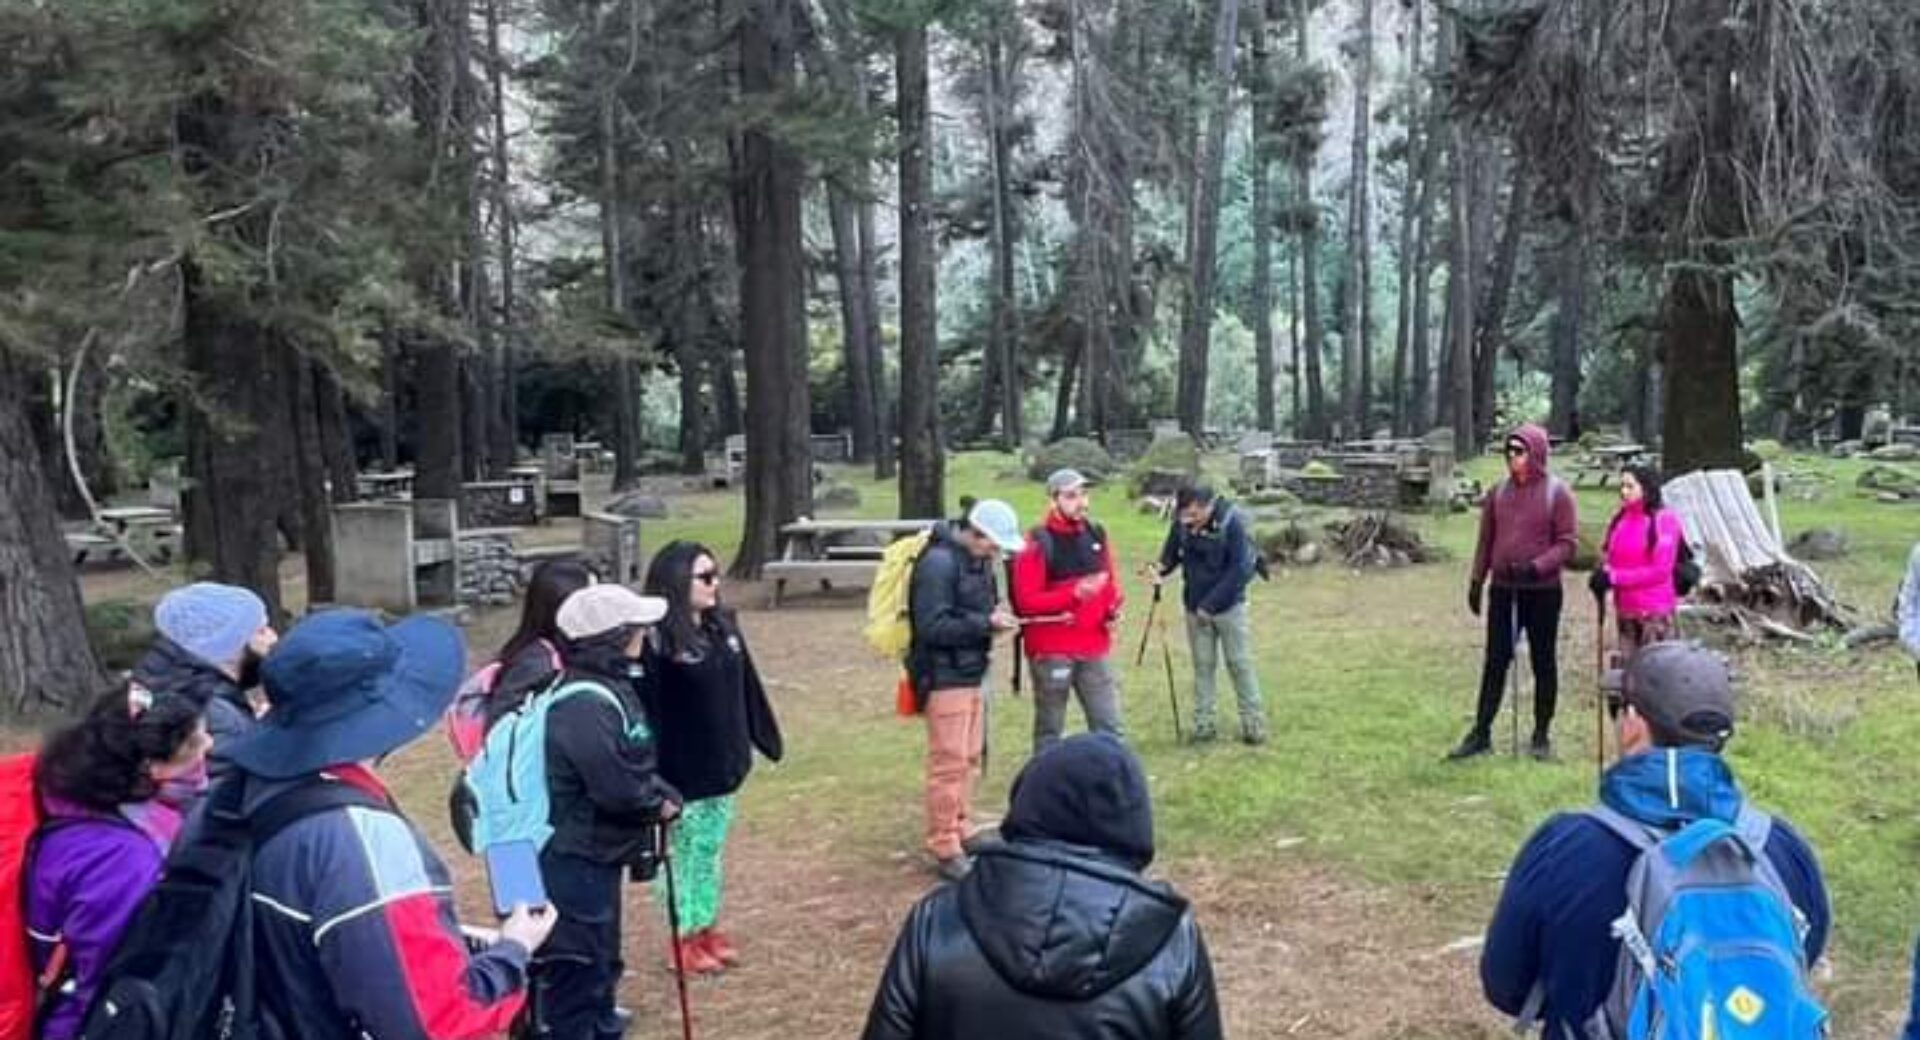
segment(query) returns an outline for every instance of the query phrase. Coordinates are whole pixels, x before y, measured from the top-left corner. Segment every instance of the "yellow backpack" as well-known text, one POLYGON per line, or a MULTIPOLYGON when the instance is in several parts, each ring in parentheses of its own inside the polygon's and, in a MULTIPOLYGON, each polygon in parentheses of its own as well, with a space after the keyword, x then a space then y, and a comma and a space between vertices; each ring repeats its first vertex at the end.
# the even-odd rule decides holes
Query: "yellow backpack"
POLYGON ((868 596, 865 638, 876 653, 887 660, 898 662, 904 660, 911 644, 910 594, 914 566, 929 544, 931 532, 923 532, 895 541, 885 551, 868 596))

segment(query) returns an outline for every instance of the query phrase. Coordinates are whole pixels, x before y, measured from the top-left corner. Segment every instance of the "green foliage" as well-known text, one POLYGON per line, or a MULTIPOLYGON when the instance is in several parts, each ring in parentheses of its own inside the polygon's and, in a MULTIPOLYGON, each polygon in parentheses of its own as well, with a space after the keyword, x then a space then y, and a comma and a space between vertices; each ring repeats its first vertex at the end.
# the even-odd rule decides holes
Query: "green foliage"
POLYGON ((1030 453, 1025 467, 1028 477, 1035 481, 1043 481, 1054 471, 1065 468, 1075 469, 1091 480, 1104 480, 1118 471, 1115 462, 1103 446, 1089 438, 1069 437, 1037 448, 1030 453))

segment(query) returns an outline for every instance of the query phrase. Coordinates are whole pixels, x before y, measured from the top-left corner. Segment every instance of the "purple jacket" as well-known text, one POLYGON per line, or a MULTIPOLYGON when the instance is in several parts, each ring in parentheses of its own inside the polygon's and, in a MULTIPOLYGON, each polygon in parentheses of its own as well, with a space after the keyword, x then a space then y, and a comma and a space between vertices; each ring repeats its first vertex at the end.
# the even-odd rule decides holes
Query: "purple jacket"
POLYGON ((67 950, 69 983, 49 1013, 40 1040, 69 1040, 76 1035, 100 977, 142 901, 160 879, 165 852, 155 839, 126 819, 49 806, 48 828, 38 842, 27 885, 27 916, 32 964, 36 974, 44 970, 57 944, 64 941, 67 950))
POLYGON ((1547 433, 1539 427, 1528 423, 1512 433, 1527 445, 1531 467, 1527 481, 1504 480, 1485 497, 1471 582, 1478 586, 1490 576, 1494 584, 1507 587, 1552 588, 1560 586, 1562 569, 1576 550, 1578 533, 1575 500, 1569 488, 1548 470, 1550 447, 1547 433), (1521 582, 1509 576, 1509 567, 1531 562, 1538 573, 1532 581, 1521 582))

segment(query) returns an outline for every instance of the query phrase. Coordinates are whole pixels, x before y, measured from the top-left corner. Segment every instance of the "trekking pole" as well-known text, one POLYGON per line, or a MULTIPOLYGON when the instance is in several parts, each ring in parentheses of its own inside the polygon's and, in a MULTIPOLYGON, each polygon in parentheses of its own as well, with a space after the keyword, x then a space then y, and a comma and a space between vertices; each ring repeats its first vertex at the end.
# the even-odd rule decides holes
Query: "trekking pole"
POLYGON ((1153 589, 1149 612, 1137 651, 1134 667, 1138 668, 1143 664, 1146 654, 1150 635, 1153 630, 1158 609, 1161 602, 1162 585, 1156 584, 1153 589))
POLYGON ((1606 670, 1606 602, 1604 593, 1596 593, 1596 681, 1594 695, 1596 710, 1596 782, 1604 779, 1606 750, 1606 715, 1604 681, 1606 670))
POLYGON ((693 1040, 693 1033, 677 899, 677 891, 671 846, 671 822, 660 825, 661 856, 667 892, 667 904, 673 961, 681 1020, 683 1040, 693 1040))
MULTIPOLYGON (((1177 743, 1184 743, 1185 739, 1181 717, 1181 709, 1178 701, 1170 646, 1166 632, 1165 619, 1162 617, 1157 620, 1164 668, 1177 743)), ((1149 616, 1154 615, 1161 597, 1161 589, 1156 585, 1149 616)))

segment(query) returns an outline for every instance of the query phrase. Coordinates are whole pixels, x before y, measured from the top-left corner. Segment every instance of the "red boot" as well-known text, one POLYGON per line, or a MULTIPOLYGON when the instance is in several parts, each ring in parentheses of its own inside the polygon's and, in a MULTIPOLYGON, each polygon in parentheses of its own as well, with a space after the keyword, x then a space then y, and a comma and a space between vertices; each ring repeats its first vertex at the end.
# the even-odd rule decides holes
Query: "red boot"
POLYGON ((727 967, 736 966, 740 960, 739 950, 729 937, 715 927, 706 930, 696 937, 704 942, 705 950, 727 967))
POLYGON ((674 946, 678 947, 679 965, 688 975, 696 976, 716 973, 724 969, 724 964, 708 950, 698 936, 687 936, 670 945, 667 962, 670 971, 676 968, 674 946))

